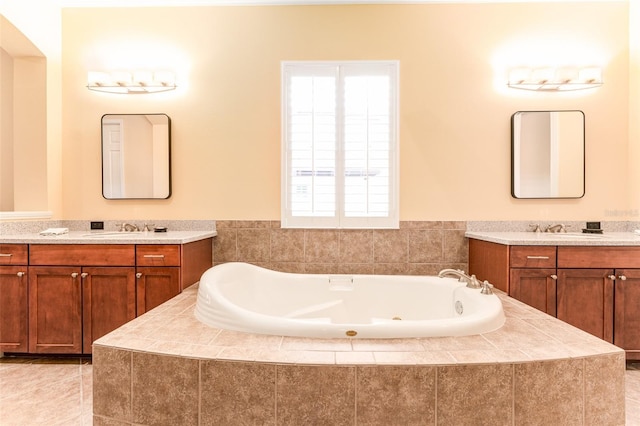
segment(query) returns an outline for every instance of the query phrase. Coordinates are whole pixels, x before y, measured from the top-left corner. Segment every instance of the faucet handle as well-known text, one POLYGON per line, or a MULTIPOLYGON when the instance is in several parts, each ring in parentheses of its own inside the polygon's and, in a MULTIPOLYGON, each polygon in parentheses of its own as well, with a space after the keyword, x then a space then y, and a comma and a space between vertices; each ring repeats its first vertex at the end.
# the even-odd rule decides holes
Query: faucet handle
POLYGON ((476 289, 481 287, 481 283, 480 282, 474 274, 472 274, 469 278, 468 282, 467 283, 467 287, 476 289))
POLYGON ((495 287, 486 280, 485 279, 481 286, 482 287, 481 292, 481 294, 488 295, 494 294, 492 288, 495 287))

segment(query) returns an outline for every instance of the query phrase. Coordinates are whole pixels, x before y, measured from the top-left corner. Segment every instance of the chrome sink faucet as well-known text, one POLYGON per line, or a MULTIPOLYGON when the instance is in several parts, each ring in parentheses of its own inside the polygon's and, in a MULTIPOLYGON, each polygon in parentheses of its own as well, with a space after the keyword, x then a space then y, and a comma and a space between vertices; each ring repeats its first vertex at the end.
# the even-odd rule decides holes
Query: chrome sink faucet
POLYGON ((548 226, 545 231, 545 232, 552 233, 564 233, 566 232, 566 228, 564 224, 555 224, 557 225, 548 226))
POLYGON ((126 223, 121 223, 119 231, 122 232, 130 232, 139 231, 139 229, 137 225, 126 223))

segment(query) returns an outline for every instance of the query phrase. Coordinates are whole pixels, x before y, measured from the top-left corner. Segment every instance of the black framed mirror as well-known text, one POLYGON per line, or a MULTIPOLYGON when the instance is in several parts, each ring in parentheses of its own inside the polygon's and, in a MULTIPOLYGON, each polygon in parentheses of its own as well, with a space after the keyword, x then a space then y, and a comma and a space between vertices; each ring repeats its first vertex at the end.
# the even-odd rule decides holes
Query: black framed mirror
POLYGON ((101 119, 102 143, 102 194, 105 199, 168 199, 171 195, 171 120, 167 114, 104 114, 101 119))
POLYGON ((585 121, 584 112, 577 110, 563 110, 559 111, 518 111, 511 116, 512 162, 511 166, 512 178, 511 193, 514 198, 582 198, 585 192, 585 121))

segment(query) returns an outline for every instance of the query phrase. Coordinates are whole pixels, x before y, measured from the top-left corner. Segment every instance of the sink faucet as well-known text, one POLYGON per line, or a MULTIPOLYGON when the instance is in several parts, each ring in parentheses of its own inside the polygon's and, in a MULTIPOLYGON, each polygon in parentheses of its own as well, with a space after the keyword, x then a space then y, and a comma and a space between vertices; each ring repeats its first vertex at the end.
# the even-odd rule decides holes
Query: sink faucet
POLYGON ((566 232, 566 228, 564 224, 558 224, 556 225, 548 226, 545 232, 552 233, 562 233, 566 232))
POLYGON ((472 288, 479 288, 482 286, 474 274, 470 276, 466 274, 462 270, 448 269, 444 269, 439 272, 438 276, 441 278, 448 276, 452 276, 458 278, 460 282, 467 282, 467 287, 472 288))
POLYGON ((139 230, 138 226, 132 224, 126 223, 122 223, 120 228, 120 232, 128 232, 139 231, 139 230))

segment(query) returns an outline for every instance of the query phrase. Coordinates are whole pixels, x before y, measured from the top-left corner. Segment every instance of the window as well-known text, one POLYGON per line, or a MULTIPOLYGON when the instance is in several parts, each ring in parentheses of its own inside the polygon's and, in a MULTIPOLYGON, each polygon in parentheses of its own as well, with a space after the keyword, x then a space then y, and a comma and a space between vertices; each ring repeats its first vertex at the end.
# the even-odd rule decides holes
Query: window
POLYGON ((282 66, 283 113, 282 182, 282 227, 335 228, 398 228, 397 108, 397 83, 398 61, 376 61, 371 62, 285 62, 282 66))

